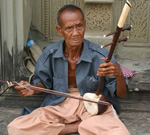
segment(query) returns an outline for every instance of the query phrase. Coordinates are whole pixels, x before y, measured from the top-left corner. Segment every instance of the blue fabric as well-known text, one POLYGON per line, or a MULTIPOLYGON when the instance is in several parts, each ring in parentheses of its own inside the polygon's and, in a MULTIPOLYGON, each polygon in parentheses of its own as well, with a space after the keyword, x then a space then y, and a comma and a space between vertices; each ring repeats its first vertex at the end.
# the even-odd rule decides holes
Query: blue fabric
MULTIPOLYGON (((41 82, 47 87, 45 88, 52 89, 58 91, 67 93, 68 91, 68 63, 63 53, 63 46, 64 40, 63 40, 56 43, 50 45, 45 49, 40 57, 39 57, 35 70, 34 81, 33 79, 34 84, 41 82)), ((101 78, 96 75, 99 64, 104 63, 101 59, 103 57, 107 57, 108 55, 108 51, 104 48, 100 48, 100 46, 93 43, 87 40, 84 40, 82 53, 81 56, 76 65, 76 70, 75 68, 77 86, 81 94, 82 95, 83 95, 88 92, 91 92, 96 91, 100 79, 101 78)), ((118 97, 115 95, 116 85, 116 78, 114 77, 105 77, 105 81, 102 92, 104 93, 104 94, 114 106, 114 107, 119 115, 120 112, 120 106, 118 101, 118 97)), ((51 94, 47 94, 47 95, 41 106, 42 107, 49 105, 55 105, 65 100, 65 97, 63 97, 56 95, 51 94)), ((115 64, 118 64, 116 60, 113 57, 112 60, 115 64)))

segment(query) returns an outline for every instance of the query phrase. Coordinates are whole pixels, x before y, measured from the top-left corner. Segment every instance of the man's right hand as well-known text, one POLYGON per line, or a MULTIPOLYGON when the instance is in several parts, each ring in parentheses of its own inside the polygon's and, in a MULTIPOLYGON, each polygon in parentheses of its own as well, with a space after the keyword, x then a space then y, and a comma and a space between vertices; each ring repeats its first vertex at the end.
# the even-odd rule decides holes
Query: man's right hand
MULTIPOLYGON (((21 86, 16 86, 15 87, 15 88, 18 92, 20 96, 25 97, 34 95, 35 91, 31 89, 32 90, 29 90, 21 86)), ((31 84, 29 82, 25 81, 20 81, 20 83, 21 85, 30 86, 31 84)))

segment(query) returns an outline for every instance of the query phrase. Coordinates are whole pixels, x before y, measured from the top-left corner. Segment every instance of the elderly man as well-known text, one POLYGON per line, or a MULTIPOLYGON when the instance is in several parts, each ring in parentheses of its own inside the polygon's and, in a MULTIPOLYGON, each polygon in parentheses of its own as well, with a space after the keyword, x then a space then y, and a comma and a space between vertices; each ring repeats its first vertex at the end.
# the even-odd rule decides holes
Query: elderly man
MULTIPOLYGON (((29 114, 21 116, 17 118, 8 125, 8 131, 9 135, 62 135, 70 133, 75 133, 77 132, 81 135, 130 135, 127 129, 125 126, 120 120, 117 114, 121 113, 120 112, 120 107, 118 101, 117 102, 118 97, 124 97, 126 94, 126 82, 121 70, 114 58, 108 63, 105 62, 108 54, 107 50, 101 48, 97 45, 89 41, 84 39, 84 35, 86 26, 86 22, 84 18, 84 15, 81 9, 73 5, 66 5, 58 11, 57 18, 58 24, 56 27, 57 31, 60 35, 64 37, 64 40, 60 41, 48 46, 44 51, 38 60, 35 71, 34 80, 34 86, 55 90, 61 92, 69 93, 75 96, 82 96, 86 93, 96 91, 98 85, 101 78, 101 76, 105 76, 103 88, 101 91, 107 98, 112 105, 113 106, 109 106, 105 112, 99 115, 93 115, 89 114, 84 106, 83 101, 73 99, 51 94, 47 94, 47 95, 41 106, 33 111, 29 114)), ((28 90, 24 87, 16 86, 15 88, 17 89, 20 95, 24 97, 33 95, 34 94, 40 94, 41 92, 33 90, 28 90)), ((30 85, 28 82, 23 81, 19 82, 24 85, 30 85)))

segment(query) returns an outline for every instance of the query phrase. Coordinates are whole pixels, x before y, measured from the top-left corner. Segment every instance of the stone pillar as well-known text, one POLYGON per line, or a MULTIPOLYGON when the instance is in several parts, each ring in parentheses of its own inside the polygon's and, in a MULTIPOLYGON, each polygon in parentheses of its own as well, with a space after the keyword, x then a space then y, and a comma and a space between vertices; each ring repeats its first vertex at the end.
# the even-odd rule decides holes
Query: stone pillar
POLYGON ((1 20, 1 32, 2 40, 1 38, 2 43, 1 50, 1 65, 2 75, 1 79, 6 80, 10 80, 10 81, 19 79, 19 76, 21 76, 21 74, 18 69, 19 65, 18 64, 18 56, 21 51, 23 51, 23 49, 27 40, 28 34, 30 28, 32 12, 32 4, 30 0, 0 0, 1 20))
MULTIPOLYGON (((2 54, 2 43, 1 30, 1 5, 0 7, 0 54, 2 54)), ((2 63, 1 65, 2 61, 2 57, 0 57, 0 79, 2 79, 2 63)), ((0 1, 0 6, 1 4, 1 0, 0 1)))
POLYGON ((14 17, 14 7, 13 0, 1 0, 1 26, 2 42, 1 59, 2 59, 1 63, 2 67, 2 79, 4 79, 8 80, 14 78, 11 76, 14 76, 14 71, 13 69, 15 68, 14 63, 15 61, 13 60, 14 54, 16 50, 13 48, 16 48, 16 31, 14 17))

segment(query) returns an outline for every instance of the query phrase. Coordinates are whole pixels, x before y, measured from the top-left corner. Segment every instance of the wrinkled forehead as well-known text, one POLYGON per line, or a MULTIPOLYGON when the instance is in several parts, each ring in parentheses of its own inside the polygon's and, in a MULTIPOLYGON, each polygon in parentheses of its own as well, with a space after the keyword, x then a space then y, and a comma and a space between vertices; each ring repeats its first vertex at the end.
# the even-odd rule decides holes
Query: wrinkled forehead
POLYGON ((78 10, 67 10, 63 11, 60 15, 60 20, 62 24, 65 20, 66 23, 66 21, 77 20, 84 21, 84 19, 82 13, 78 10))

